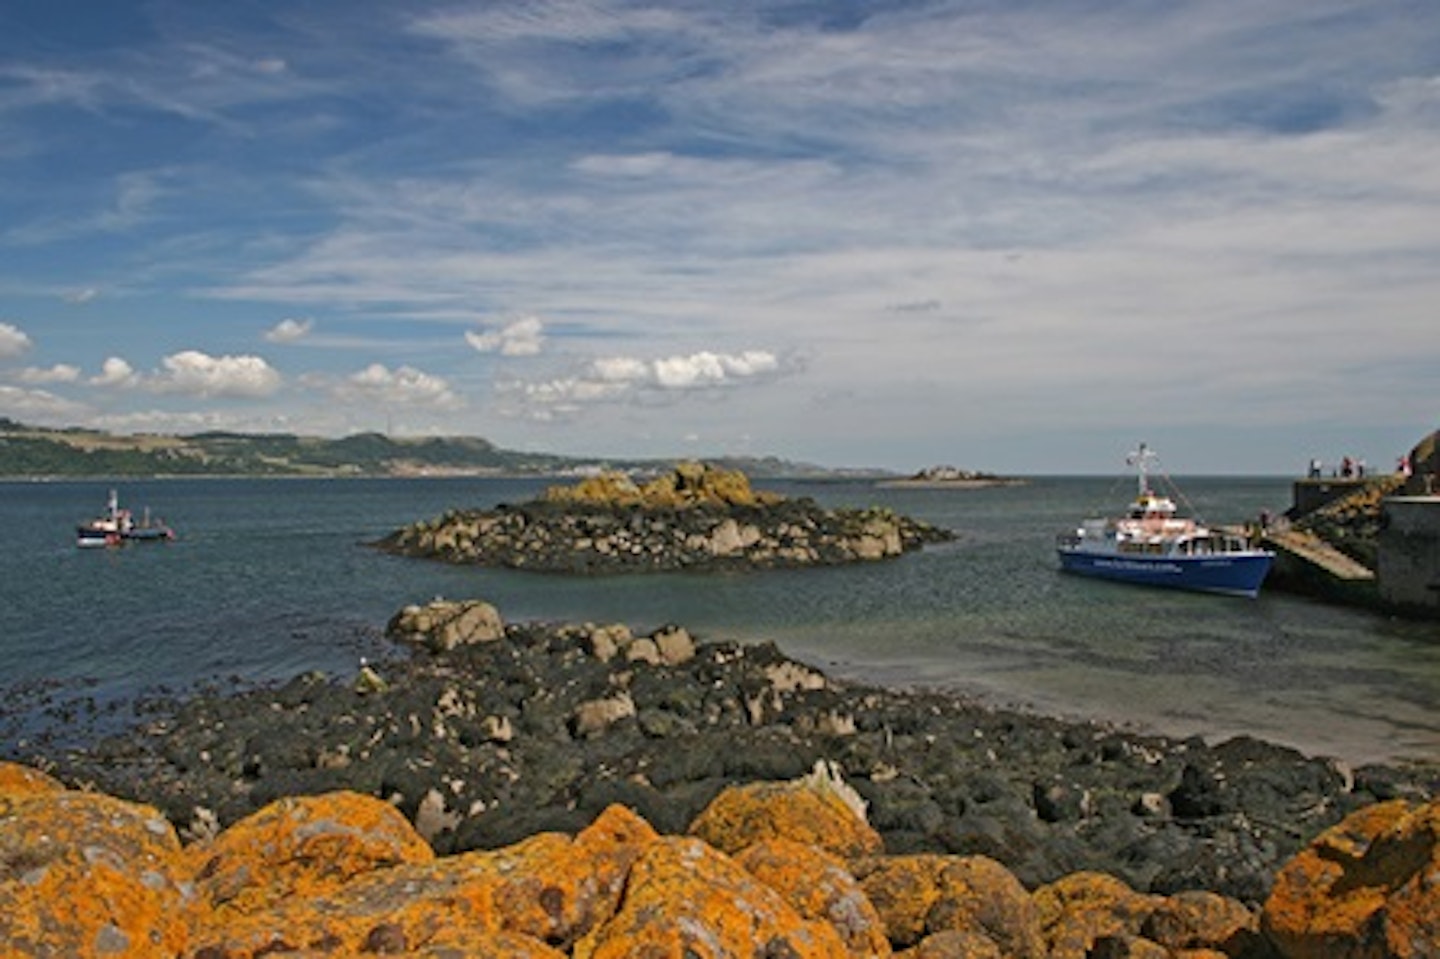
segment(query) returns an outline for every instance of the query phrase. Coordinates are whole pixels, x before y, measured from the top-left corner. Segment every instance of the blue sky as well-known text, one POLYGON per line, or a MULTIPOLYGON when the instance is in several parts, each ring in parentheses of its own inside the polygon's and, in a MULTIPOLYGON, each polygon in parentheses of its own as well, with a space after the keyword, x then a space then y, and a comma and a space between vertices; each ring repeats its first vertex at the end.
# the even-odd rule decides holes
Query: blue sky
POLYGON ((1381 467, 1440 423, 1440 7, 1430 0, 927 2, 620 2, 486 2, 13 0, 0 7, 0 414, 29 423, 98 426, 117 432, 225 429, 340 435, 361 430, 480 435, 507 447, 589 455, 769 454, 832 465, 912 469, 939 463, 1016 472, 1111 472, 1140 439, 1159 449, 1172 472, 1296 473, 1314 456, 1358 455, 1381 467))

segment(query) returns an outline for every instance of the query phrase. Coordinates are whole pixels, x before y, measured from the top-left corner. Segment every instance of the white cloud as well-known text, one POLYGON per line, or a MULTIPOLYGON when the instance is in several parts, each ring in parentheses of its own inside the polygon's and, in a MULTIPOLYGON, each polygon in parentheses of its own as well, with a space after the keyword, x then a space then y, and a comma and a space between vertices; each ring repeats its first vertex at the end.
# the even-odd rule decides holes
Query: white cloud
POLYGON ((285 318, 264 334, 264 340, 273 343, 290 343, 295 342, 307 336, 313 328, 314 320, 307 318, 303 319, 285 318))
POLYGON ((79 368, 69 364, 57 364, 49 368, 28 367, 19 371, 16 377, 20 382, 28 384, 68 383, 79 381, 82 374, 79 368))
POLYGON ((12 358, 20 355, 30 348, 32 343, 28 335, 14 325, 6 323, 0 323, 0 359, 12 358))
POLYGON ((367 402, 388 405, 423 407, 445 410, 459 409, 465 405, 463 398, 454 392, 446 380, 405 365, 392 370, 382 364, 376 363, 344 379, 333 387, 334 395, 348 402, 367 402))
POLYGON ((631 357, 603 357, 592 362, 591 371, 599 380, 610 382, 640 382, 647 378, 650 368, 645 361, 631 357))
POLYGON ((178 393, 200 397, 262 397, 274 394, 281 387, 281 375, 262 358, 248 355, 215 357, 196 350, 188 350, 163 358, 162 364, 165 370, 147 379, 146 385, 157 391, 178 393))
POLYGON ((762 351, 750 351, 737 355, 718 354, 706 351, 684 356, 679 356, 656 360, 653 365, 655 381, 660 387, 668 389, 686 389, 719 385, 776 371, 779 365, 775 355, 762 351))
POLYGON ((75 305, 82 305, 90 302, 96 299, 99 295, 99 290, 92 287, 88 287, 68 292, 63 297, 65 302, 75 305))
POLYGON ((780 359, 769 351, 751 350, 735 354, 706 351, 647 360, 636 357, 618 356, 603 357, 590 361, 578 375, 533 382, 513 381, 502 384, 498 389, 504 399, 512 401, 504 410, 510 414, 543 420, 575 415, 594 405, 629 398, 635 399, 673 397, 689 392, 733 388, 748 380, 754 380, 783 371, 780 359))
POLYGON ((44 390, 28 389, 0 384, 0 407, 9 415, 23 419, 46 421, 59 424, 66 424, 80 417, 85 411, 85 407, 44 390))
POLYGON ((133 388, 140 385, 141 379, 130 364, 122 358, 112 356, 103 361, 101 373, 88 381, 92 385, 105 388, 133 388))
POLYGON ((544 344, 543 323, 538 317, 528 316, 509 324, 498 330, 489 330, 482 332, 466 331, 465 336, 467 342, 478 352, 487 353, 497 352, 504 356, 531 356, 540 354, 544 344))

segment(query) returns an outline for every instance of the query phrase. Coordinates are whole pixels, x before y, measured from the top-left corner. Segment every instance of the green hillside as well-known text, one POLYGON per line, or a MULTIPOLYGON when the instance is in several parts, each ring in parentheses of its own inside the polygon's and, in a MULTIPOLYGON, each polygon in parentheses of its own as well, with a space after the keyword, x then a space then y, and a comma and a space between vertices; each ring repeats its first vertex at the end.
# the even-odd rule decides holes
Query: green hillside
MULTIPOLYGON (((200 476, 204 475, 301 476, 536 475, 554 474, 591 466, 637 470, 665 468, 670 461, 593 459, 505 450, 479 437, 429 437, 401 438, 366 432, 337 439, 279 433, 204 432, 191 435, 143 434, 121 435, 81 428, 54 429, 28 426, 0 416, 0 476, 200 476)), ((772 458, 738 459, 722 457, 711 461, 761 476, 825 476, 826 470, 772 458)))

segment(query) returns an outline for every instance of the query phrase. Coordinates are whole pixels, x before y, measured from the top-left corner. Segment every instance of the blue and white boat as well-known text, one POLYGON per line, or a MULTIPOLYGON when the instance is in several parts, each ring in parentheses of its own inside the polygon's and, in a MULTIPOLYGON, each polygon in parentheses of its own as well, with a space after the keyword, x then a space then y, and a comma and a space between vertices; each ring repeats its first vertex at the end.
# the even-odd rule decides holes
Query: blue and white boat
POLYGON ((1256 597, 1274 558, 1273 552, 1253 546, 1243 534, 1210 528, 1192 518, 1179 518, 1175 501, 1152 490, 1149 476, 1157 457, 1143 443, 1127 460, 1138 472, 1138 493, 1125 515, 1114 518, 1086 519, 1080 527, 1057 538, 1057 550, 1063 571, 1126 582, 1248 597, 1256 597))

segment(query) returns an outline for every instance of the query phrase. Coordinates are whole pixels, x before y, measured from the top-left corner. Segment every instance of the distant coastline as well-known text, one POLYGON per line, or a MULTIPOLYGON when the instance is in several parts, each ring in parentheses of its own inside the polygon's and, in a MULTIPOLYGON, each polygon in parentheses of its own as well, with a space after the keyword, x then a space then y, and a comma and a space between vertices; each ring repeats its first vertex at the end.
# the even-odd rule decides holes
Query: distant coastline
MULTIPOLYGON (((529 478, 582 477, 618 470, 633 475, 653 475, 669 469, 675 460, 591 457, 510 450, 474 436, 395 437, 374 432, 334 438, 279 433, 115 434, 93 429, 35 427, 0 416, 0 479, 30 481, 69 479, 172 478, 529 478)), ((877 475, 856 470, 838 470, 766 456, 717 456, 704 459, 726 469, 737 469, 756 477, 788 479, 830 479, 877 475)))

